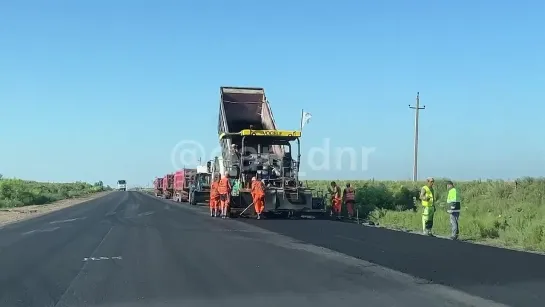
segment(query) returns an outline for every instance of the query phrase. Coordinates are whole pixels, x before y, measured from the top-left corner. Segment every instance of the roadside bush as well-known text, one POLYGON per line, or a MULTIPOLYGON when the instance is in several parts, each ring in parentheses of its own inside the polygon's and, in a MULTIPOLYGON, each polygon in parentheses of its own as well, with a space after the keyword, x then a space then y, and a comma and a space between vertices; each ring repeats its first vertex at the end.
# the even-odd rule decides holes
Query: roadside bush
MULTIPOLYGON (((530 250, 545 250, 545 178, 522 178, 512 182, 496 180, 478 180, 466 182, 454 182, 461 196, 462 205, 460 221, 461 238, 503 246, 518 247, 530 250)), ((421 207, 418 201, 416 205, 412 197, 418 197, 419 191, 425 182, 387 181, 352 181, 340 180, 336 181, 343 188, 348 181, 356 190, 356 201, 360 216, 387 227, 418 231, 422 231, 421 218, 421 207)), ((434 224, 434 232, 441 235, 450 235, 450 225, 446 202, 446 179, 436 179, 435 189, 437 211, 434 224)), ((330 181, 320 180, 307 181, 307 186, 327 191, 330 181)))
POLYGON ((56 183, 40 182, 17 179, 7 179, 0 177, 0 207, 18 207, 30 205, 41 205, 64 199, 77 197, 112 189, 108 187, 104 187, 102 182, 91 184, 83 182, 65 183, 56 183))

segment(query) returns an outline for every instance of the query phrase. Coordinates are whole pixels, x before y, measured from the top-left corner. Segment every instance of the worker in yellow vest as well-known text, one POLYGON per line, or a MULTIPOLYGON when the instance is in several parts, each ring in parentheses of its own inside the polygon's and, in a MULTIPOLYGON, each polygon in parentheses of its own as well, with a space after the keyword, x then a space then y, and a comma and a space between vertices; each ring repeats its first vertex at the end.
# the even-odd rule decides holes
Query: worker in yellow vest
POLYGON ((423 186, 420 193, 420 198, 423 208, 422 218, 423 228, 423 233, 427 235, 433 236, 432 233, 433 221, 435 210, 434 202, 435 198, 435 193, 433 188, 434 182, 434 178, 430 177, 426 179, 427 183, 423 186))
POLYGON ((459 231, 459 221, 460 211, 461 207, 460 196, 452 181, 448 181, 447 184, 448 195, 447 198, 447 204, 450 208, 446 211, 450 214, 451 229, 452 233, 451 234, 451 239, 456 240, 458 239, 459 231))

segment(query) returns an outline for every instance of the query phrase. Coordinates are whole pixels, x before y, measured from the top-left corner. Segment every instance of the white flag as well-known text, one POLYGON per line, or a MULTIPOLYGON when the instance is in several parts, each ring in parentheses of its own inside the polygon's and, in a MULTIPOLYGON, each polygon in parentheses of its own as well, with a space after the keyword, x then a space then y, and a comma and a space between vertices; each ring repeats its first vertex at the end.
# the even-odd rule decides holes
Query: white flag
POLYGON ((301 125, 301 129, 307 124, 308 124, 310 120, 312 117, 311 113, 307 112, 304 112, 303 116, 302 114, 301 125))

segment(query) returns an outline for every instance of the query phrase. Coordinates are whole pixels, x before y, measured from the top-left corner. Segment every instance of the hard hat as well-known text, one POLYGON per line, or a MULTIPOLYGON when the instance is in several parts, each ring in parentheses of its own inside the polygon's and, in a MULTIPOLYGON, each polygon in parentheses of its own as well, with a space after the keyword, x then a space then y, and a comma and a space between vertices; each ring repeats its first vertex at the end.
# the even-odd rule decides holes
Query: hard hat
POLYGON ((251 180, 254 181, 256 180, 256 177, 252 177, 251 180))

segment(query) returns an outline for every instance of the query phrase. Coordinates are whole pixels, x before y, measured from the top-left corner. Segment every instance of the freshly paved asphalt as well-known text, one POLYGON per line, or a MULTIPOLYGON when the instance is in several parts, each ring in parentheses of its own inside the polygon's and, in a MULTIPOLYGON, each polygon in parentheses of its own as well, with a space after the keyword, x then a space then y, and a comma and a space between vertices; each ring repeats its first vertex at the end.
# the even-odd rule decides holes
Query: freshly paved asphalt
POLYGON ((545 298, 545 257, 431 238, 331 221, 215 219, 207 216, 204 208, 175 203, 135 192, 115 192, 104 197, 33 219, 0 228, 0 306, 198 306, 299 306, 413 306, 426 307, 449 306, 541 306, 545 298))

